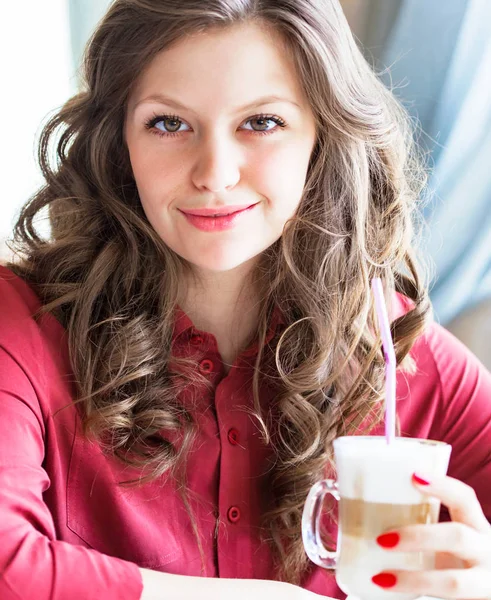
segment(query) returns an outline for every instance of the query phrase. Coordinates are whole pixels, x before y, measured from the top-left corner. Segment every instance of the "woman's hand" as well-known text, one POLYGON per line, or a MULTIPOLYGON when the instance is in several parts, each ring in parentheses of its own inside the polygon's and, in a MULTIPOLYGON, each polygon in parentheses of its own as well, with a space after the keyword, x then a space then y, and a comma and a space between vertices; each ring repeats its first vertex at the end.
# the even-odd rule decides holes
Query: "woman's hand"
MULTIPOLYGON (((481 599, 491 599, 491 527, 484 514, 473 489, 459 480, 449 477, 440 478, 429 482, 415 474, 412 482, 421 492, 439 499, 448 508, 452 521, 447 523, 408 526, 397 530, 397 534, 385 539, 392 545, 386 551, 436 551, 436 571, 393 571, 376 575, 372 580, 383 588, 393 592, 402 592, 456 599, 476 600, 481 599)), ((385 548, 381 536, 376 540, 385 548)))

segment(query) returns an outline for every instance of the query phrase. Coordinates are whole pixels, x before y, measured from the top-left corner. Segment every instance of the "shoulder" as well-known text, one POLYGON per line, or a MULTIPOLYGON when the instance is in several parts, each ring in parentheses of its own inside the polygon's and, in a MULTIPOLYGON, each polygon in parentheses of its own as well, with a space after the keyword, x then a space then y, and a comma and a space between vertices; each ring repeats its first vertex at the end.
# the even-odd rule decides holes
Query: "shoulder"
POLYGON ((0 296, 2 300, 2 309, 0 312, 0 345, 9 345, 9 342, 15 339, 23 329, 28 329, 34 315, 41 306, 40 300, 28 284, 6 267, 0 265, 0 296))
MULTIPOLYGON (((435 439, 441 439, 450 434, 457 421, 468 430, 478 427, 480 423, 491 422, 491 374, 473 353, 451 333, 434 320, 428 323, 425 330, 416 340, 410 352, 416 367, 415 372, 411 374, 403 372, 397 374, 398 396, 401 418, 401 426, 405 428, 405 433, 415 437, 431 437, 435 439), (463 417, 472 414, 472 419, 463 417)), ((409 311, 407 298, 398 299, 399 306, 405 305, 409 311)))
POLYGON ((481 411, 482 416, 491 419, 491 374, 477 357, 458 339, 451 333, 436 322, 431 322, 415 346, 414 355, 420 370, 426 361, 433 367, 435 380, 439 386, 441 394, 441 406, 446 420, 451 415, 471 408, 475 411, 481 411))
POLYGON ((2 299, 2 304, 15 312, 23 312, 23 308, 28 308, 35 311, 40 307, 40 301, 34 292, 27 283, 10 269, 0 264, 0 292, 2 299))
POLYGON ((0 313, 0 345, 9 347, 17 342, 24 335, 28 336, 35 324, 35 315, 41 306, 41 302, 35 293, 27 283, 6 267, 0 265, 0 295, 2 306, 0 313))
POLYGON ((64 347, 65 330, 51 314, 38 315, 38 311, 41 307, 41 301, 32 288, 20 277, 4 266, 0 266, 0 296, 1 300, 0 321, 0 346, 20 367, 32 382, 42 382, 46 376, 48 363, 52 361, 53 357, 59 357, 64 347))
MULTIPOLYGON (((456 368, 460 370, 467 364, 471 363, 487 372, 485 368, 471 351, 457 338, 432 318, 421 335, 416 340, 411 350, 411 355, 421 370, 425 366, 424 371, 429 374, 432 370, 435 377, 440 380, 443 387, 447 387, 448 378, 454 373, 456 368)), ((392 308, 391 319, 399 318, 411 310, 414 304, 410 299, 400 293, 396 293, 392 308)))
MULTIPOLYGON (((433 319, 427 325, 424 331, 416 340, 410 352, 416 364, 416 371, 414 378, 423 377, 429 386, 430 379, 440 390, 442 402, 448 402, 456 393, 458 388, 461 394, 468 388, 472 388, 478 379, 482 380, 482 384, 487 388, 491 385, 491 375, 475 355, 456 337, 433 319)), ((394 316, 400 316, 408 312, 413 305, 411 300, 400 294, 396 294, 394 316)))

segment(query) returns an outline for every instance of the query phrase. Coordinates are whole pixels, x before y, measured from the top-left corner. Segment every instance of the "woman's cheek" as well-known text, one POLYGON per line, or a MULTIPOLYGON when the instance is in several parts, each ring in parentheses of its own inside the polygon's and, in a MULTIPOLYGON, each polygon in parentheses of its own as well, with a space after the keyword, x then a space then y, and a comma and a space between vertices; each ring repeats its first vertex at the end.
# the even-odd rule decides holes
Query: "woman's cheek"
POLYGON ((153 157, 145 157, 141 160, 136 161, 133 171, 141 199, 145 198, 146 203, 159 204, 168 199, 174 196, 173 191, 180 188, 182 184, 183 172, 182 174, 183 164, 170 156, 164 160, 153 157))
POLYGON ((300 152, 293 142, 291 145, 265 153, 257 163, 254 171, 258 185, 257 191, 262 195, 272 200, 278 206, 274 207, 288 218, 293 215, 300 201, 303 191, 308 164, 306 153, 300 152))

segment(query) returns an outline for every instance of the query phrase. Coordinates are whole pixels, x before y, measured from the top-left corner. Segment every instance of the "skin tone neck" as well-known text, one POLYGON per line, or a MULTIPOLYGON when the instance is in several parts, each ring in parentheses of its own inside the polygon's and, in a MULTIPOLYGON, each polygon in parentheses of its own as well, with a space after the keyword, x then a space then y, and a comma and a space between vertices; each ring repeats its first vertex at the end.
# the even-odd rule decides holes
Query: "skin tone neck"
POLYGON ((179 304, 190 318, 197 329, 211 333, 215 336, 220 354, 224 363, 225 372, 228 372, 238 354, 247 347, 256 328, 259 308, 257 292, 245 284, 257 260, 251 260, 229 271, 219 272, 200 270, 198 277, 187 282, 186 293, 179 304))

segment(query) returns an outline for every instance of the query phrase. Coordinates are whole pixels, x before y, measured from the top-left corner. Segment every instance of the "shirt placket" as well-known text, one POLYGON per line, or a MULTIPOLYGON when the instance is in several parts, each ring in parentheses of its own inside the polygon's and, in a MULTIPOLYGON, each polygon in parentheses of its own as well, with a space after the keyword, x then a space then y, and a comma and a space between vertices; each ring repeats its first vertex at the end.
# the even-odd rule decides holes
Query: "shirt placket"
POLYGON ((251 561, 253 552, 251 534, 251 513, 254 509, 255 482, 252 464, 254 451, 250 447, 251 430, 250 417, 244 412, 237 409, 240 404, 244 405, 244 399, 237 388, 242 379, 236 368, 232 369, 228 376, 219 383, 215 392, 215 405, 221 441, 219 500, 219 524, 217 541, 218 545, 218 569, 220 577, 232 577, 249 578, 253 577, 251 561))

